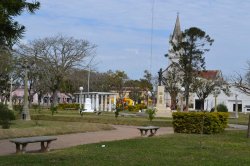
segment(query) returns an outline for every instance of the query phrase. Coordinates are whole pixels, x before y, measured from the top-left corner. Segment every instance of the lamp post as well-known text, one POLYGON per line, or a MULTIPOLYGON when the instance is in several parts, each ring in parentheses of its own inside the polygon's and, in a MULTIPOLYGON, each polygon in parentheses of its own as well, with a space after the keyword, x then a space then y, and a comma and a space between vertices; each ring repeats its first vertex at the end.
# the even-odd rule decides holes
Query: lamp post
POLYGON ((183 100, 185 89, 184 87, 181 87, 180 91, 181 89, 181 112, 183 112, 183 100))
POLYGON ((9 103, 8 108, 11 110, 13 110, 12 97, 12 88, 13 78, 11 75, 10 84, 10 90, 9 103))
POLYGON ((23 67, 25 70, 24 85, 24 104, 22 114, 22 119, 25 120, 31 120, 30 117, 28 105, 28 67, 29 69, 28 61, 29 60, 25 59, 23 67))
POLYGON ((217 98, 220 93, 220 89, 217 87, 216 86, 213 92, 213 95, 215 99, 215 107, 214 112, 217 112, 217 98))
POLYGON ((238 94, 235 94, 235 118, 238 118, 238 99, 237 101, 238 94))
POLYGON ((89 93, 90 79, 90 74, 91 68, 89 63, 88 77, 88 99, 89 97, 89 93))
POLYGON ((80 93, 80 103, 79 101, 80 107, 80 112, 82 108, 82 95, 83 87, 81 87, 83 86, 79 87, 80 93))

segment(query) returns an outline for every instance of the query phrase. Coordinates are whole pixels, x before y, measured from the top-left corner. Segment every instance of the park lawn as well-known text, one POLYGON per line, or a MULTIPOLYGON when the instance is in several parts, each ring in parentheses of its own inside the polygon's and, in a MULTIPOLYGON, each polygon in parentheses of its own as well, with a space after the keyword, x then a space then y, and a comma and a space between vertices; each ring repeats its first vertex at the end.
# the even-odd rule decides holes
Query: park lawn
POLYGON ((230 113, 230 117, 232 118, 229 118, 229 122, 230 124, 234 124, 247 125, 248 123, 249 118, 249 114, 239 113, 239 118, 237 119, 233 117, 235 117, 235 113, 230 113))
POLYGON ((82 145, 75 147, 59 150, 52 151, 48 153, 38 153, 19 155, 0 156, 0 165, 9 166, 21 165, 29 166, 52 165, 56 166, 81 165, 96 165, 101 166, 122 165, 126 166, 135 165, 147 165, 160 166, 164 165, 183 166, 191 166, 195 165, 200 166, 223 166, 221 165, 233 166, 237 165, 244 166, 250 165, 250 139, 246 139, 246 131, 226 131, 222 134, 210 135, 184 134, 173 134, 155 137, 144 138, 140 138, 128 140, 98 143, 94 144, 82 145), (101 146, 105 144, 105 148, 101 146))
POLYGON ((82 122, 70 122, 54 121, 34 120, 27 121, 19 120, 14 120, 16 121, 12 121, 11 128, 9 129, 0 129, 0 139, 12 138, 17 137, 35 136, 42 135, 52 135, 65 134, 72 133, 87 132, 92 131, 109 130, 114 129, 113 127, 107 124, 90 123, 82 122))
POLYGON ((163 126, 167 127, 168 126, 172 126, 172 118, 154 118, 152 122, 149 121, 148 117, 122 117, 120 116, 116 119, 114 113, 108 112, 103 112, 102 114, 98 115, 94 113, 84 113, 83 116, 80 116, 78 111, 76 110, 70 110, 66 111, 60 110, 52 116, 50 111, 48 110, 43 110, 39 112, 33 112, 35 111, 31 111, 32 119, 44 120, 59 121, 72 121, 79 122, 100 123, 104 124, 125 125, 144 126, 148 125, 163 126))

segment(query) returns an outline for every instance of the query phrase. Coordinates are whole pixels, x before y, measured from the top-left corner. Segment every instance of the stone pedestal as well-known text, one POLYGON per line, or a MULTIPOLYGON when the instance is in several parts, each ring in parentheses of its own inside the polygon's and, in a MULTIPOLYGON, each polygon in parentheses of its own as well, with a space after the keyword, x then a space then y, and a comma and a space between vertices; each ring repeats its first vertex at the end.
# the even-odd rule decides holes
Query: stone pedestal
POLYGON ((163 86, 158 86, 157 91, 157 98, 156 111, 157 109, 156 113, 156 117, 172 117, 172 114, 170 109, 168 108, 166 108, 165 97, 165 87, 163 86))
POLYGON ((85 112, 94 112, 94 111, 91 107, 92 103, 91 105, 91 98, 87 98, 86 97, 84 106, 85 112))

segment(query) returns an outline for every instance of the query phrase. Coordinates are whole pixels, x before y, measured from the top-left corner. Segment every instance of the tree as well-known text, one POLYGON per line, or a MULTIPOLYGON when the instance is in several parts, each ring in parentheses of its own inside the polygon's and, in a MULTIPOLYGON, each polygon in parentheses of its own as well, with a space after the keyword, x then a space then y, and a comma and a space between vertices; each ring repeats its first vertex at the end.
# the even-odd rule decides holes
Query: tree
POLYGON ((182 39, 180 40, 176 43, 172 41, 171 43, 172 47, 173 48, 169 51, 173 53, 178 57, 179 57, 179 67, 182 73, 182 83, 185 88, 185 95, 186 105, 188 109, 189 103, 189 98, 190 88, 193 82, 197 72, 196 71, 204 70, 205 68, 205 59, 204 54, 209 51, 208 47, 206 46, 211 46, 214 41, 214 40, 210 38, 210 36, 200 29, 195 27, 191 27, 191 28, 185 30, 182 34, 182 39))
POLYGON ((20 39, 22 38, 25 31, 25 26, 21 25, 16 21, 12 18, 21 15, 25 9, 29 12, 33 13, 40 7, 40 3, 36 1, 32 3, 28 2, 25 1, 27 0, 10 0, 6 1, 2 0, 0 3, 0 46, 10 48, 20 39))
POLYGON ((122 99, 124 98, 126 90, 125 83, 128 78, 127 74, 123 71, 118 70, 116 71, 115 72, 115 73, 111 71, 109 71, 110 81, 112 82, 111 84, 111 88, 117 92, 119 93, 119 98, 122 99))
POLYGON ((11 63, 12 57, 7 50, 0 50, 0 92, 2 97, 3 91, 4 91, 8 90, 5 88, 8 87, 9 74, 11 70, 11 63))
POLYGON ((162 82, 165 87, 165 90, 170 94, 171 100, 171 107, 170 105, 171 110, 175 110, 177 106, 177 97, 180 91, 180 86, 181 78, 179 72, 178 66, 175 66, 175 64, 172 64, 171 68, 168 70, 166 76, 164 77, 163 78, 162 82))
POLYGON ((138 80, 129 80, 126 82, 126 86, 130 88, 129 91, 130 89, 129 98, 131 99, 137 103, 139 103, 139 102, 141 98, 141 92, 142 92, 140 88, 140 83, 142 83, 138 80))
POLYGON ((22 47, 22 54, 27 57, 29 56, 34 57, 37 70, 42 74, 42 78, 38 79, 53 93, 53 106, 56 106, 58 102, 58 93, 60 89, 61 85, 65 78, 69 75, 70 71, 74 68, 84 68, 83 64, 87 59, 89 57, 93 55, 96 47, 95 45, 89 43, 88 41, 79 39, 75 39, 72 37, 67 37, 60 35, 51 37, 35 40, 26 45, 22 47))
POLYGON ((233 81, 233 85, 241 91, 246 94, 250 95, 250 61, 247 62, 248 66, 247 73, 246 73, 244 78, 243 76, 239 74, 236 76, 234 76, 233 81))

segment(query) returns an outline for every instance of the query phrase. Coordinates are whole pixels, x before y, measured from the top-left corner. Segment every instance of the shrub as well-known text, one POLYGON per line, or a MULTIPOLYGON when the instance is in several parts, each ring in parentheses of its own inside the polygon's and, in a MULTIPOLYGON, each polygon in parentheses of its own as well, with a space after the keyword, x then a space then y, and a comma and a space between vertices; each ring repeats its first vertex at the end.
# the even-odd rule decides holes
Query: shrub
POLYGON ((228 112, 228 110, 227 106, 223 104, 219 104, 217 107, 218 112, 228 112))
POLYGON ((78 110, 80 106, 80 104, 76 103, 62 103, 58 104, 58 109, 59 109, 68 110, 66 109, 78 110))
POLYGON ((23 110, 23 105, 13 105, 13 110, 14 110, 21 114, 21 113, 23 110))
POLYGON ((155 109, 147 109, 146 112, 148 115, 149 120, 152 121, 154 119, 156 111, 155 109))
POLYGON ((228 118, 229 114, 228 113, 216 112, 211 113, 207 112, 175 112, 171 115, 173 115, 173 123, 174 131, 178 133, 202 133, 206 134, 219 133, 223 131, 227 126, 228 118))
POLYGON ((57 113, 58 106, 52 106, 51 105, 50 110, 52 114, 53 117, 54 113, 57 113))
POLYGON ((128 105, 125 110, 128 110, 130 112, 138 112, 140 110, 145 109, 148 107, 144 104, 135 104, 137 105, 132 106, 134 105, 128 105))
MULTIPOLYGON (((227 106, 223 104, 219 104, 218 106, 217 104, 217 111, 220 112, 228 112, 228 110, 227 106)), ((215 108, 213 107, 210 112, 214 112, 215 110, 215 108)))
POLYGON ((136 112, 137 110, 136 111, 136 106, 130 105, 128 107, 128 111, 131 112, 136 112))
POLYGON ((115 117, 118 118, 119 114, 119 113, 121 110, 120 109, 116 109, 114 113, 115 113, 115 117))
POLYGON ((5 105, 1 103, 0 104, 0 126, 1 124, 3 129, 7 129, 10 128, 10 122, 11 120, 15 120, 15 116, 13 112, 14 111, 9 110, 6 105, 5 105))

